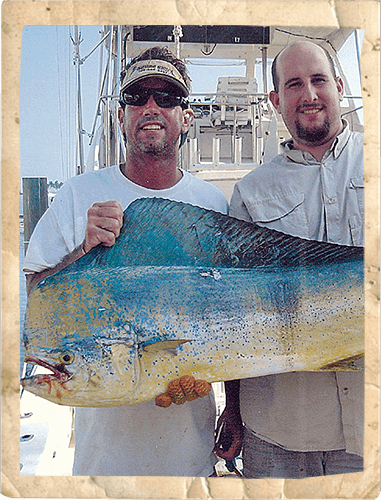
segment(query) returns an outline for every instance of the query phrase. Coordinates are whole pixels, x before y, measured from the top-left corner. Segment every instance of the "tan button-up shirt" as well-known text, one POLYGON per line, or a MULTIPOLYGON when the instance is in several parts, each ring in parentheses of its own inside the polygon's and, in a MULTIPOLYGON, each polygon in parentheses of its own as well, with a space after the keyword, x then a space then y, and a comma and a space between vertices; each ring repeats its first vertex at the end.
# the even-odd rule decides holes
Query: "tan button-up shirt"
MULTIPOLYGON (((269 162, 258 167, 236 184, 231 202, 230 215, 299 237, 348 245, 362 246, 364 231, 363 157, 363 134, 350 132, 347 123, 344 129, 319 163, 310 153, 294 149, 290 140, 282 144, 282 153, 269 162)), ((243 422, 259 437, 288 449, 298 451, 316 451, 344 449, 351 453, 363 454, 364 385, 363 370, 352 372, 313 373, 309 372, 281 374, 255 378, 241 381, 240 401, 243 422)), ((363 365, 363 359, 356 365, 363 365)))

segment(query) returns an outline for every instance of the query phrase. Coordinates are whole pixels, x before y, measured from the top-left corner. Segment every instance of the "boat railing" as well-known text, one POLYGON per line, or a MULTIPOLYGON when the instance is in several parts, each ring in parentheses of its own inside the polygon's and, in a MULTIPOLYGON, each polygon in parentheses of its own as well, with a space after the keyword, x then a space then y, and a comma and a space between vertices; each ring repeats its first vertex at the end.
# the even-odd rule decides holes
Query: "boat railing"
POLYGON ((268 99, 267 94, 258 92, 249 93, 245 92, 217 92, 205 94, 192 94, 190 98, 190 106, 194 113, 195 118, 188 139, 188 150, 184 152, 186 157, 185 165, 188 170, 195 170, 209 168, 223 168, 227 167, 236 168, 253 168, 263 161, 266 149, 270 147, 273 153, 277 155, 278 149, 276 134, 276 126, 271 127, 272 122, 276 120, 272 106, 268 99))

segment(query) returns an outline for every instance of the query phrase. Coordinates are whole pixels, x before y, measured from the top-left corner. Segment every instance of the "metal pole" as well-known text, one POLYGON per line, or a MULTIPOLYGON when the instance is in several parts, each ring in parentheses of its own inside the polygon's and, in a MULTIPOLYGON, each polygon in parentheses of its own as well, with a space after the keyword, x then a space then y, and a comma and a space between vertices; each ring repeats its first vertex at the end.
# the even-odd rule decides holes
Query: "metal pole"
POLYGON ((37 223, 48 207, 48 196, 47 177, 40 178, 34 177, 32 178, 22 178, 23 194, 23 209, 24 231, 24 253, 26 253, 30 238, 37 223))
POLYGON ((198 163, 198 152, 197 148, 198 146, 197 142, 197 138, 191 138, 190 141, 190 165, 191 167, 195 167, 198 163))
POLYGON ((263 135, 262 122, 262 113, 261 104, 259 103, 258 102, 257 106, 258 124, 256 128, 256 139, 257 143, 256 158, 256 162, 258 165, 261 164, 262 142, 263 135))
POLYGON ((254 164, 255 162, 258 166, 258 134, 259 112, 258 105, 256 102, 254 110, 253 131, 254 131, 253 136, 253 154, 254 164), (257 114, 258 116, 258 122, 257 119, 257 114))
POLYGON ((257 164, 257 152, 258 148, 257 139, 257 117, 256 119, 257 113, 257 105, 254 103, 252 103, 253 114, 252 119, 252 157, 253 163, 257 164))
POLYGON ((261 47, 262 57, 262 68, 263 88, 263 93, 267 95, 268 94, 267 75, 267 47, 261 47))
MULTIPOLYGON (((104 91, 106 80, 108 68, 107 64, 105 70, 104 68, 103 77, 99 87, 98 99, 95 118, 94 119, 92 128, 91 133, 91 137, 89 142, 89 146, 92 143, 96 127, 96 123, 99 115, 101 114, 100 111, 102 103, 102 96, 105 92, 104 91)), ((103 53, 102 55, 102 60, 103 58, 103 53)))
POLYGON ((106 168, 114 164, 116 160, 117 140, 117 125, 118 121, 117 114, 117 103, 113 96, 117 86, 118 75, 117 74, 117 55, 118 33, 118 27, 113 25, 109 26, 110 32, 110 36, 108 40, 109 44, 109 52, 107 68, 107 94, 105 97, 105 104, 103 116, 103 121, 105 137, 105 146, 106 168))
POLYGON ((231 154, 231 162, 235 164, 236 150, 236 145, 237 127, 237 123, 236 110, 237 106, 235 104, 233 107, 233 121, 232 136, 231 145, 232 149, 231 154))
POLYGON ((77 139, 78 143, 79 163, 79 173, 83 173, 84 169, 83 137, 82 136, 83 127, 82 124, 82 113, 81 90, 81 83, 80 66, 82 62, 79 55, 79 45, 81 41, 78 34, 78 28, 77 24, 74 28, 74 37, 75 35, 74 44, 75 52, 74 63, 77 67, 77 139))
MULTIPOLYGON (((105 137, 105 151, 106 167, 109 167, 111 164, 111 152, 110 129, 110 102, 108 97, 106 97, 104 110, 103 115, 103 121, 105 137)), ((108 48, 109 52, 108 56, 107 73, 107 95, 112 95, 112 81, 111 83, 112 75, 112 56, 113 34, 113 25, 111 25, 107 28, 109 28, 110 36, 108 40, 108 48)))
POLYGON ((174 37, 175 47, 175 53, 177 58, 180 58, 180 38, 184 37, 183 36, 182 28, 181 25, 174 25, 173 33, 174 37))
POLYGON ((242 161, 242 137, 235 137, 234 143, 235 141, 235 151, 234 162, 237 166, 241 165, 242 161))
POLYGON ((220 157, 220 138, 218 137, 213 137, 212 140, 212 159, 213 167, 217 167, 219 165, 220 157))
MULTIPOLYGON (((119 155, 118 136, 117 132, 118 128, 118 99, 112 99, 112 139, 111 143, 112 153, 112 164, 119 164, 119 155)), ((114 27, 113 47, 113 68, 112 91, 112 95, 117 94, 118 84, 118 64, 117 64, 119 56, 119 35, 120 33, 119 26, 114 27)))
POLYGON ((361 54, 359 38, 358 31, 357 29, 354 30, 355 38, 356 51, 357 57, 357 61, 360 78, 360 82, 361 80, 361 66, 360 62, 361 58, 361 54))

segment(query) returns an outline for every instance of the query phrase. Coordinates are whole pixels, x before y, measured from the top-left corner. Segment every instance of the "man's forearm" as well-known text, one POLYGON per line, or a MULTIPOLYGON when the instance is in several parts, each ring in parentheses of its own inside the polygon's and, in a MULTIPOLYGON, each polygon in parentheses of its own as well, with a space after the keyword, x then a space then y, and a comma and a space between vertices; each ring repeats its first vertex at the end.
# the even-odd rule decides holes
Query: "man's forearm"
POLYGON ((225 382, 226 409, 232 410, 238 413, 240 412, 240 380, 231 380, 225 382))
POLYGON ((74 249, 71 253, 66 255, 62 260, 62 261, 52 268, 48 268, 40 272, 30 273, 26 274, 26 283, 27 295, 28 297, 32 290, 39 282, 63 269, 73 262, 77 260, 85 254, 82 243, 81 245, 74 249))

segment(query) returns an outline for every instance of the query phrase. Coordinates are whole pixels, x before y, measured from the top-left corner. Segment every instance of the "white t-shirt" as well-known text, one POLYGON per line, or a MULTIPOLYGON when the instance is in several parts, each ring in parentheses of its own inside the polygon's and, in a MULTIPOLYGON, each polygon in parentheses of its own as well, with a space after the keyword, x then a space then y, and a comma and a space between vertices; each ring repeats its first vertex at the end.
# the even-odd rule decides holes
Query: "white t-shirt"
MULTIPOLYGON (((213 473, 213 467, 217 460, 213 453, 215 418, 215 405, 213 393, 201 399, 165 409, 157 407, 153 401, 130 407, 126 406, 107 408, 75 408, 75 454, 73 475, 152 476, 197 476, 206 477, 213 473)), ((149 190, 133 183, 122 174, 118 166, 77 176, 66 182, 57 195, 54 201, 39 222, 31 238, 23 269, 38 272, 55 265, 67 254, 74 250, 84 240, 87 217, 87 211, 94 202, 118 200, 124 209, 135 199, 145 197, 159 197, 188 203, 224 213, 228 211, 228 201, 218 188, 184 172, 181 180, 173 187, 163 190, 149 190)))
POLYGON ((72 252, 84 240, 87 220, 87 211, 93 203, 114 200, 119 201, 124 209, 136 199, 146 197, 158 197, 183 202, 224 213, 228 212, 228 203, 222 192, 216 187, 185 172, 181 180, 171 188, 160 190, 148 189, 134 183, 125 177, 120 170, 119 166, 114 166, 71 178, 65 183, 55 197, 54 201, 37 224, 29 243, 24 265, 24 270, 28 271, 39 272, 47 268, 53 267, 61 261, 65 255, 72 252))

